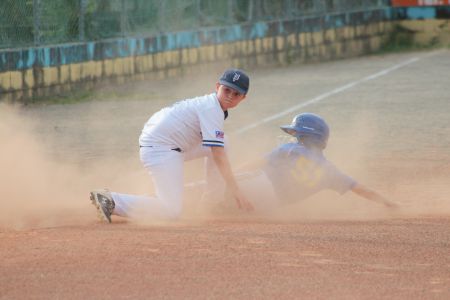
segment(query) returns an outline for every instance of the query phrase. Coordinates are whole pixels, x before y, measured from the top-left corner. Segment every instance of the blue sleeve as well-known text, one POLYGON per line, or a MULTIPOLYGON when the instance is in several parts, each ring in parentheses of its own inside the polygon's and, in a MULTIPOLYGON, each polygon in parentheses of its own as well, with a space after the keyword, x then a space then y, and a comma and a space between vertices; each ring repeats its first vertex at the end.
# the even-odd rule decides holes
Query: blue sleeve
POLYGON ((337 168, 334 165, 330 164, 327 169, 328 179, 327 177, 328 188, 332 189, 341 194, 343 194, 349 190, 350 190, 357 184, 356 180, 349 176, 343 173, 337 168))

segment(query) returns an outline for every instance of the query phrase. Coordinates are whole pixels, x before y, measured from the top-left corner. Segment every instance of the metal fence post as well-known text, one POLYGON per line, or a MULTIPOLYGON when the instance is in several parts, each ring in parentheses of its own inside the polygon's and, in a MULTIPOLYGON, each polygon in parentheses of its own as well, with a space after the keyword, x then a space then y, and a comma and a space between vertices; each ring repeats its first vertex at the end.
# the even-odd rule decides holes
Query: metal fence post
POLYGON ((121 36, 124 37, 125 37, 126 29, 126 7, 125 0, 121 0, 121 9, 120 20, 120 24, 121 36))
POLYGON ((313 1, 314 8, 314 12, 317 13, 326 13, 326 5, 325 0, 315 0, 317 1, 313 1))
POLYGON ((35 46, 39 46, 40 44, 40 21, 41 15, 40 4, 40 0, 33 0, 33 24, 34 32, 33 30, 34 44, 35 46))
POLYGON ((233 24, 234 23, 233 6, 233 0, 228 0, 227 8, 228 18, 227 17, 228 21, 229 24, 233 24))
POLYGON ((247 21, 252 21, 253 19, 254 2, 254 0, 249 0, 248 7, 248 13, 246 22, 247 21))
POLYGON ((79 22, 79 39, 80 41, 84 41, 85 39, 85 18, 86 4, 86 0, 80 0, 79 8, 80 6, 78 22, 79 22))
POLYGON ((202 23, 202 14, 201 9, 200 0, 196 0, 195 2, 196 18, 196 28, 197 28, 201 27, 202 23))
POLYGON ((165 19, 163 16, 165 15, 166 11, 166 3, 164 0, 159 2, 159 8, 158 25, 158 31, 162 32, 166 29, 164 27, 165 25, 165 19))
POLYGON ((284 0, 283 3, 283 15, 281 15, 285 18, 290 18, 292 14, 292 1, 290 0, 284 0))

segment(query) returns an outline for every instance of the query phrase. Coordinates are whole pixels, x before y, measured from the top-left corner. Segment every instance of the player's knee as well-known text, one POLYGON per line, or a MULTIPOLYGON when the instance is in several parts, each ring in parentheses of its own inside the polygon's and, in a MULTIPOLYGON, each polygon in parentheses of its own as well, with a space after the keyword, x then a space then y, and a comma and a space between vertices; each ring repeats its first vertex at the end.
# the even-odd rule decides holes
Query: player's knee
POLYGON ((164 208, 166 217, 170 220, 174 220, 179 219, 182 213, 182 204, 180 203, 173 203, 170 205, 166 205, 164 208))
POLYGON ((167 218, 170 220, 176 220, 180 218, 181 216, 181 211, 182 213, 181 208, 180 210, 176 210, 170 211, 167 213, 167 218))

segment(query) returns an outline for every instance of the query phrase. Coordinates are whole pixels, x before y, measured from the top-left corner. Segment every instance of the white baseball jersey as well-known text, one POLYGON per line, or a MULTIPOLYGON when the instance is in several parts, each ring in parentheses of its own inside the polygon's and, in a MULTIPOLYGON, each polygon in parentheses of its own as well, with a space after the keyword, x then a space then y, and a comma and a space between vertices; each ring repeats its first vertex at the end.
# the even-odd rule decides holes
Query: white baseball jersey
POLYGON ((211 157, 212 153, 206 146, 215 146, 224 147, 224 135, 223 130, 225 114, 215 93, 209 95, 181 101, 154 114, 146 123, 139 138, 140 148, 140 160, 151 176, 155 189, 156 197, 142 196, 111 192, 115 205, 114 214, 133 217, 177 218, 181 214, 183 205, 183 166, 185 161, 197 158, 206 157, 207 184, 211 184, 211 190, 216 182, 220 182, 220 173, 211 157), (177 149, 179 147, 181 151, 171 151, 177 149))
POLYGON ((139 139, 140 146, 148 147, 149 146, 157 147, 180 148, 183 152, 187 151, 200 144, 207 146, 224 146, 224 112, 221 107, 218 99, 216 93, 185 100, 176 103, 157 112, 148 120, 143 129, 139 139))

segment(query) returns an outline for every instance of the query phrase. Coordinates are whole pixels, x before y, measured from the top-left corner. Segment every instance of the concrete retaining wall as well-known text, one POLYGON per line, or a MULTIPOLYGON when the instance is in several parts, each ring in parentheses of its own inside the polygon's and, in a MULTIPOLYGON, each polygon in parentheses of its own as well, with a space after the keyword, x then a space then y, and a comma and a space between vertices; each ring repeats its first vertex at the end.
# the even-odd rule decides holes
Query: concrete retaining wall
MULTIPOLYGON (((37 48, 19 49, 0 51, 0 99, 25 102, 29 99, 61 94, 80 89, 90 89, 102 82, 122 83, 128 80, 153 80, 182 74, 193 66, 222 62, 232 66, 245 68, 257 65, 299 63, 303 62, 328 60, 365 54, 378 50, 382 45, 386 37, 395 27, 395 22, 416 22, 420 24, 431 20, 398 21, 399 17, 391 8, 272 22, 263 22, 225 27, 163 34, 155 37, 134 38, 37 48)), ((425 26, 425 31, 432 27, 441 23, 425 26)), ((412 23, 407 26, 421 27, 412 23)))

